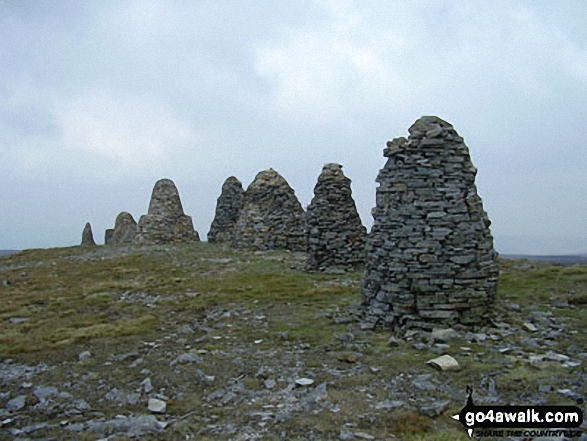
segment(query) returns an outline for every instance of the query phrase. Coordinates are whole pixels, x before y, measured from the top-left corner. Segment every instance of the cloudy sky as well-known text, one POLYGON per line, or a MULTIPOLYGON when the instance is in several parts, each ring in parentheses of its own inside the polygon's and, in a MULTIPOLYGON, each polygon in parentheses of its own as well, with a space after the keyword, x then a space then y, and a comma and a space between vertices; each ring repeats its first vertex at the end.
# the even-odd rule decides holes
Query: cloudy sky
POLYGON ((203 237, 209 228, 222 182, 233 174, 247 186, 259 171, 273 166, 289 181, 304 206, 310 202, 316 179, 324 163, 339 162, 353 182, 353 192, 364 223, 371 227, 377 172, 384 164, 383 149, 387 140, 406 135, 408 127, 421 115, 437 115, 453 124, 468 144, 478 172, 477 185, 490 219, 498 250, 504 253, 587 253, 587 49, 587 1, 543 0, 413 0, 311 1, 241 0, 158 1, 0 0, 0 250, 78 245, 85 222, 90 220, 99 243, 119 212, 128 211, 136 218, 145 213, 154 181, 167 176, 177 183, 185 210, 203 237))

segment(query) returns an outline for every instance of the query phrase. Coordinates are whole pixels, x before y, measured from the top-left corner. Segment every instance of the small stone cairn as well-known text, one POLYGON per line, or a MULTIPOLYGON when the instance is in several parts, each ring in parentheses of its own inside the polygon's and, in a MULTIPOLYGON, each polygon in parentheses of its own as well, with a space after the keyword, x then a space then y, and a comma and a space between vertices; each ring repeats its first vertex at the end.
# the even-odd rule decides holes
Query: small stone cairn
POLYGON ((127 212, 121 212, 116 219, 114 229, 106 229, 105 244, 110 245, 127 245, 133 243, 136 235, 138 226, 131 214, 127 212))
POLYGON ((220 243, 231 242, 234 234, 235 227, 239 213, 243 205, 244 197, 244 192, 241 181, 231 175, 223 184, 221 194, 217 201, 215 216, 209 232, 207 236, 208 242, 215 242, 220 243))
POLYGON ((112 238, 114 234, 114 229, 112 228, 110 228, 105 230, 104 244, 107 245, 113 245, 112 238))
POLYGON ((235 227, 235 233, 231 244, 236 248, 241 248, 259 250, 285 249, 293 251, 306 251, 305 213, 293 190, 282 176, 272 169, 259 172, 245 192, 243 207, 240 211, 235 227))
POLYGON ((408 140, 403 137, 389 141, 383 155, 389 159, 377 178, 376 206, 373 212, 374 224, 366 242, 366 259, 361 291, 364 304, 373 319, 401 332, 411 328, 430 329, 459 323, 472 326, 484 323, 487 319, 496 295, 498 275, 498 260, 489 228, 490 224, 475 186, 476 169, 472 164, 467 146, 450 124, 436 117, 427 116, 418 120, 410 127, 408 140))
POLYGON ((308 237, 308 253, 307 268, 313 270, 326 270, 330 268, 352 269, 361 266, 364 261, 364 242, 367 229, 363 226, 354 201, 352 197, 351 180, 344 175, 341 165, 332 163, 324 166, 314 189, 314 197, 307 209, 306 217, 308 237))
POLYGON ((149 205, 148 214, 141 216, 138 223, 137 231, 134 241, 137 244, 157 244, 190 243, 199 241, 199 235, 194 229, 191 217, 184 214, 178 191, 172 180, 168 179, 161 179, 155 184, 149 205))
POLYGON ((95 240, 94 242, 93 234, 91 226, 89 222, 87 222, 83 230, 82 235, 81 245, 84 246, 91 246, 96 245, 95 240))

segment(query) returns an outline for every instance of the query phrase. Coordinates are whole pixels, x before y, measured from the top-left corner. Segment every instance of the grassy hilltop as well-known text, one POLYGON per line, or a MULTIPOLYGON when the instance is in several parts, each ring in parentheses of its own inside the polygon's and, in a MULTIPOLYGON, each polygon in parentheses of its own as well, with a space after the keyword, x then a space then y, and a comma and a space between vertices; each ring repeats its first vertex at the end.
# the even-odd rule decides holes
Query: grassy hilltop
POLYGON ((115 416, 148 415, 147 398, 159 398, 167 403, 166 412, 155 417, 168 425, 142 433, 140 439, 349 439, 468 440, 463 428, 450 418, 466 404, 466 384, 474 384, 477 401, 501 404, 572 404, 586 393, 587 333, 587 266, 564 267, 525 261, 502 261, 498 301, 493 325, 470 332, 460 328, 457 340, 433 341, 428 333, 390 341, 389 331, 367 329, 358 312, 360 273, 322 274, 302 272, 302 256, 286 252, 238 252, 222 246, 203 243, 193 245, 138 247, 79 247, 28 251, 0 258, 0 380, 4 392, 0 398, 0 408, 4 408, 0 435, 55 436, 61 439, 97 439, 110 434, 121 440, 131 435, 115 428, 115 416), (454 356, 463 368, 455 372, 436 372, 425 361, 444 353, 454 356), (27 404, 17 410, 7 402, 21 395, 27 404), (312 386, 296 386, 295 379, 312 378, 312 386), (45 396, 39 387, 52 387, 58 391, 45 396))

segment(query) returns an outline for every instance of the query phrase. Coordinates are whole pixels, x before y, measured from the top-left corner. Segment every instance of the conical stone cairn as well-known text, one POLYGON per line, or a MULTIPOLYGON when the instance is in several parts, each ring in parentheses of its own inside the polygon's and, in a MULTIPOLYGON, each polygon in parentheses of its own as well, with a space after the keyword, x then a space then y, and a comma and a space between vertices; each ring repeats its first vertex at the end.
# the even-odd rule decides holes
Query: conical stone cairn
POLYGON ((121 212, 116 219, 114 229, 106 230, 106 244, 113 245, 126 245, 134 243, 135 237, 137 233, 138 225, 130 213, 126 212, 121 212))
POLYGON ((148 213, 140 217, 134 242, 137 244, 163 244, 190 243, 199 241, 199 235, 194 229, 191 217, 184 214, 178 191, 172 180, 168 179, 161 179, 155 184, 150 201, 148 213))
POLYGON ((227 243, 231 243, 234 233, 235 227, 239 213, 243 205, 244 197, 244 192, 241 181, 231 175, 223 184, 221 194, 217 201, 215 216, 209 232, 207 236, 208 242, 227 243))
POLYGON ((91 226, 89 222, 87 222, 83 230, 82 235, 81 245, 83 246, 87 246, 96 245, 95 240, 94 242, 93 234, 91 226))
POLYGON ((343 174, 342 165, 330 163, 324 166, 314 189, 314 197, 307 209, 306 216, 308 239, 308 253, 307 268, 313 270, 326 270, 331 268, 352 269, 361 266, 364 261, 364 251, 366 228, 363 226, 354 201, 352 197, 351 180, 343 174))
POLYGON ((235 226, 235 232, 232 243, 234 247, 258 250, 286 249, 293 251, 306 251, 305 213, 293 190, 282 176, 272 169, 259 172, 245 192, 244 203, 235 226))
POLYGON ((450 124, 436 117, 428 116, 418 120, 410 127, 408 140, 403 137, 389 141, 383 155, 389 159, 377 178, 376 206, 373 212, 374 224, 366 242, 366 259, 361 291, 363 302, 374 321, 402 331, 412 328, 430 329, 459 323, 472 326, 487 322, 496 295, 498 275, 498 257, 489 228, 490 224, 475 186, 476 169, 472 164, 467 146, 450 124))

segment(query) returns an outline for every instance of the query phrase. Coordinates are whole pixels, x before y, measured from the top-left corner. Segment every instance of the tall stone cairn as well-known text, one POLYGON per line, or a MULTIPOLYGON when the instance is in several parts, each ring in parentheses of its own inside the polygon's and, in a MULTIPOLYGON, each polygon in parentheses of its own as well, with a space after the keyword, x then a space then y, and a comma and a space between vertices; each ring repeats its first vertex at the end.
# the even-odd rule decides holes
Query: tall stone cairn
POLYGON ((231 175, 223 184, 221 194, 217 200, 215 216, 209 232, 207 236, 208 242, 216 242, 221 243, 226 242, 231 243, 239 213, 243 205, 244 197, 244 192, 241 181, 231 175))
POLYGON ((450 124, 436 117, 428 116, 419 119, 410 127, 408 140, 402 137, 389 141, 383 155, 389 159, 377 178, 376 206, 373 212, 374 224, 366 242, 366 259, 361 291, 363 302, 374 319, 401 332, 411 328, 429 329, 459 323, 472 326, 485 323, 496 295, 498 275, 498 257, 489 228, 490 224, 475 186, 476 169, 472 164, 467 146, 450 124))
POLYGON ((111 234, 108 244, 115 245, 126 245, 134 243, 135 237, 137 233, 138 225, 130 213, 126 212, 122 212, 116 217, 115 226, 111 234))
POLYGON ((83 246, 87 246, 96 245, 95 240, 94 242, 93 234, 91 226, 89 222, 87 222, 83 230, 82 235, 81 245, 83 246))
POLYGON ((363 226, 354 201, 352 197, 351 180, 344 175, 341 165, 332 163, 324 166, 314 189, 314 197, 307 209, 306 218, 306 224, 308 235, 308 253, 307 268, 313 270, 324 270, 330 268, 346 268, 351 269, 361 266, 364 261, 364 251, 366 228, 363 226))
POLYGON ((155 185, 152 194, 147 214, 140 217, 134 242, 137 244, 161 244, 190 243, 199 241, 199 235, 194 229, 191 217, 184 214, 178 191, 172 180, 168 179, 160 179, 155 185))
POLYGON ((272 169, 259 172, 245 192, 243 207, 240 211, 235 227, 235 233, 231 244, 237 248, 260 250, 287 249, 293 251, 306 251, 305 213, 293 190, 282 176, 272 169))

